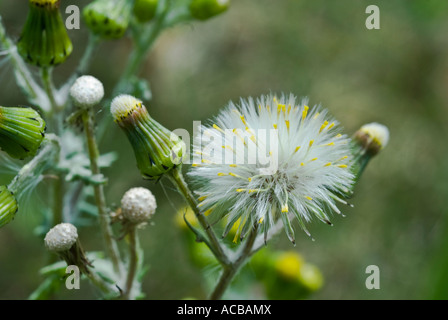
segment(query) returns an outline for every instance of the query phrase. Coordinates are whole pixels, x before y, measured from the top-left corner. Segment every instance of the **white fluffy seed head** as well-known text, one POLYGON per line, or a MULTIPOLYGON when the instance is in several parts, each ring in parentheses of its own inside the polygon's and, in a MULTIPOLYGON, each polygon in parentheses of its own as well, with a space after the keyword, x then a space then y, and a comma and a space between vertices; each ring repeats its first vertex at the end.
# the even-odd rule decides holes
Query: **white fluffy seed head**
POLYGON ((104 89, 103 84, 99 80, 92 76, 86 75, 78 78, 72 86, 70 90, 70 94, 72 98, 75 105, 82 108, 88 108, 92 107, 96 105, 101 101, 104 96, 104 89))
POLYGON ((375 123, 371 123, 363 125, 360 129, 360 131, 366 134, 382 148, 383 148, 388 144, 389 138, 389 132, 388 128, 384 125, 377 123, 373 122, 375 123))
POLYGON ((69 250, 76 242, 78 238, 77 230, 75 226, 69 223, 61 223, 52 228, 46 235, 44 241, 45 241, 45 245, 49 251, 56 252, 60 252, 69 250))
POLYGON ((123 216, 128 220, 134 223, 140 223, 145 222, 150 219, 155 212, 157 207, 156 200, 154 196, 151 191, 145 188, 139 187, 135 187, 137 188, 132 188, 127 191, 122 198, 121 203, 123 216))
POLYGON ((201 184, 198 193, 201 210, 216 220, 228 217, 224 236, 241 218, 237 234, 243 237, 249 232, 254 224, 259 224, 258 230, 264 230, 266 238, 269 230, 277 220, 281 219, 288 237, 293 241, 294 236, 290 221, 295 217, 306 233, 305 223, 315 217, 330 225, 329 216, 330 211, 340 213, 335 202, 344 202, 341 195, 352 186, 354 177, 350 169, 351 153, 348 136, 344 135, 338 122, 324 109, 318 106, 309 107, 306 98, 300 101, 293 95, 283 95, 279 97, 269 95, 255 99, 241 99, 239 106, 232 103, 217 116, 213 125, 202 126, 200 134, 194 139, 194 164, 189 173, 194 181, 201 184))

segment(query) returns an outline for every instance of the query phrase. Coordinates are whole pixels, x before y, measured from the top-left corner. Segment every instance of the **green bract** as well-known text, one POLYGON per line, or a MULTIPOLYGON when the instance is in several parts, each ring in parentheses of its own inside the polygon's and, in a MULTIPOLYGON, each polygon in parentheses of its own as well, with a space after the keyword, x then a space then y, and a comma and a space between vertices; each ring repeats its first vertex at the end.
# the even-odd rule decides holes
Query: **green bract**
POLYGON ((151 20, 155 15, 157 7, 158 1, 159 0, 136 0, 134 4, 133 12, 135 16, 138 20, 140 22, 147 22, 151 20))
POLYGON ((132 1, 122 0, 97 0, 84 7, 83 14, 85 21, 91 32, 105 39, 117 39, 123 37, 128 27, 132 8, 132 1))
POLYGON ((44 138, 44 134, 46 126, 45 122, 41 117, 38 112, 30 108, 6 107, 0 107, 0 149, 6 152, 13 158, 22 159, 35 154, 44 138))
POLYGON ((29 13, 20 38, 17 45, 18 51, 25 61, 31 64, 44 67, 54 66, 64 62, 71 53, 73 48, 70 38, 69 38, 59 10, 60 0, 29 0, 29 13))
POLYGON ((185 150, 185 144, 179 137, 161 125, 150 116, 145 107, 140 100, 128 95, 120 95, 113 100, 111 106, 111 112, 116 122, 125 132, 133 148, 139 170, 145 179, 156 179, 181 164, 183 155, 185 150))
POLYGON ((16 199, 11 191, 10 192, 6 186, 0 186, 0 228, 7 224, 14 219, 15 215, 18 210, 18 205, 16 199))
POLYGON ((192 0, 189 7, 191 15, 195 18, 199 20, 206 20, 223 12, 227 10, 229 6, 230 0, 192 0))

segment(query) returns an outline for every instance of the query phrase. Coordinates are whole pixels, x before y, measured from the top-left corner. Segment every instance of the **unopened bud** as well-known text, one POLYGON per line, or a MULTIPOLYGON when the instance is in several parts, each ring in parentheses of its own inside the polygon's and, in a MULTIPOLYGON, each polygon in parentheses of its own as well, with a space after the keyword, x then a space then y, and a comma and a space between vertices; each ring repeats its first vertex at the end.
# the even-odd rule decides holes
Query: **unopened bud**
POLYGON ((135 0, 133 11, 134 15, 138 20, 138 21, 143 23, 149 21, 155 16, 158 3, 158 0, 135 0))
POLYGON ((68 36, 59 8, 60 4, 60 0, 29 0, 29 11, 25 25, 17 45, 18 51, 25 61, 36 66, 47 67, 57 65, 65 61, 71 53, 73 48, 70 38, 68 36))
POLYGON ((192 0, 190 4, 190 12, 193 17, 199 20, 206 20, 220 14, 228 9, 230 2, 229 0, 192 0))
POLYGON ((176 135, 164 127, 152 118, 143 104, 141 100, 129 95, 119 95, 111 102, 111 112, 115 121, 125 132, 133 148, 139 170, 145 179, 157 179, 177 166, 181 164, 185 148, 185 143, 176 135))
POLYGON ((367 152, 373 155, 375 155, 388 144, 389 138, 389 131, 387 127, 381 124, 377 123, 370 123, 362 126, 355 134, 355 140, 357 140, 362 148, 367 152))
POLYGON ((132 8, 132 1, 124 0, 96 0, 87 5, 83 10, 83 14, 86 24, 93 33, 104 39, 118 39, 124 36, 129 24, 132 8))
POLYGON ((12 157, 18 159, 23 159, 29 156, 34 156, 41 144, 44 138, 44 134, 46 127, 45 121, 41 117, 38 112, 30 108, 6 107, 0 107, 0 149, 8 153, 12 157))
POLYGON ((13 220, 18 210, 18 206, 17 201, 15 197, 11 191, 5 186, 0 186, 0 228, 7 224, 13 220))

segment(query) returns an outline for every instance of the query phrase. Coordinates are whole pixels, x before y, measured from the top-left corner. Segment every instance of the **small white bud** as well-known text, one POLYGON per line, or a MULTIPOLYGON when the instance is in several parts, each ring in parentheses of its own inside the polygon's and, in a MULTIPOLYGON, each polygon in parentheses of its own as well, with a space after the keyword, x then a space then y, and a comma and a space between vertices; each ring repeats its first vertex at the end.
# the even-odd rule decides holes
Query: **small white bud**
POLYGON ((371 123, 363 125, 360 129, 360 131, 366 134, 372 139, 376 141, 380 146, 382 148, 383 148, 388 144, 389 138, 389 132, 388 128, 384 125, 377 123, 373 122, 375 123, 371 123))
POLYGON ((99 80, 92 76, 86 75, 78 78, 72 86, 70 90, 70 94, 72 98, 75 105, 82 108, 89 108, 94 106, 98 104, 104 96, 104 89, 103 84, 99 80))
POLYGON ((77 230, 75 226, 69 223, 61 223, 50 229, 46 235, 44 240, 46 246, 49 251, 56 252, 61 252, 69 250, 76 242, 78 238, 77 230))
POLYGON ((122 209, 123 216, 130 221, 134 223, 141 223, 147 221, 154 214, 157 207, 156 200, 154 196, 151 191, 145 188, 139 187, 135 187, 137 188, 132 188, 125 193, 121 201, 122 209))

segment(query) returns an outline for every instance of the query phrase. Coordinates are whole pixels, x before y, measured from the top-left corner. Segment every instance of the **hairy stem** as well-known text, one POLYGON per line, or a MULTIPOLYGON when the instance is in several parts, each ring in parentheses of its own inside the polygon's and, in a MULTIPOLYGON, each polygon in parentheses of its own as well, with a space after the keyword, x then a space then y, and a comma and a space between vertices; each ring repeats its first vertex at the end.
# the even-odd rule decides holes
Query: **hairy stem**
POLYGON ((31 73, 22 58, 17 51, 17 47, 16 46, 11 39, 7 37, 5 29, 2 23, 2 19, 0 15, 0 45, 7 51, 12 67, 13 67, 18 86, 21 88, 28 98, 30 102, 35 104, 45 112, 49 112, 49 108, 48 104, 43 101, 38 101, 45 97, 41 88, 35 81, 31 73))
POLYGON ((210 296, 210 300, 216 300, 221 299, 224 293, 239 270, 246 262, 253 252, 252 248, 253 248, 255 241, 257 237, 258 229, 258 225, 256 224, 249 235, 242 250, 239 253, 237 257, 233 262, 226 266, 225 266, 218 282, 210 296))
MULTIPOLYGON (((113 235, 110 223, 110 217, 107 209, 103 185, 101 184, 93 185, 96 204, 98 209, 100 224, 106 248, 107 253, 113 264, 115 272, 121 273, 121 266, 119 250, 113 235)), ((97 175, 101 174, 98 162, 99 154, 94 132, 94 121, 91 109, 85 110, 82 116, 87 143, 91 169, 93 175, 97 175)))
POLYGON ((125 291, 123 295, 125 299, 130 299, 136 273, 138 264, 137 245, 137 237, 136 233, 135 226, 132 226, 128 234, 129 244, 129 260, 128 273, 127 275, 125 291))
POLYGON ((204 214, 199 210, 197 201, 193 194, 189 188, 182 175, 181 166, 178 166, 172 170, 167 175, 183 196, 194 212, 196 217, 208 236, 208 240, 206 243, 219 262, 224 266, 228 265, 229 261, 228 257, 220 243, 217 238, 213 230, 209 224, 204 214))
POLYGON ((141 65, 158 37, 165 26, 165 19, 169 9, 169 5, 168 1, 160 1, 159 6, 165 4, 165 7, 161 13, 157 18, 152 25, 142 30, 133 32, 135 48, 131 53, 128 59, 127 64, 121 78, 113 91, 114 95, 119 94, 127 84, 132 77, 135 76, 141 65))
POLYGON ((15 193, 19 194, 28 187, 36 180, 40 181, 41 176, 44 171, 57 163, 60 149, 59 141, 57 137, 52 134, 47 134, 41 145, 39 151, 33 159, 24 165, 8 186, 8 189, 15 193))
POLYGON ((117 288, 103 280, 99 275, 92 270, 90 270, 90 272, 85 274, 92 284, 98 288, 104 293, 102 294, 108 295, 112 297, 114 296, 118 297, 119 296, 119 292, 117 288))
POLYGON ((46 67, 42 67, 41 70, 41 77, 44 87, 44 89, 47 95, 50 102, 51 108, 52 113, 58 112, 60 108, 57 103, 56 100, 54 87, 52 81, 52 68, 46 67))

